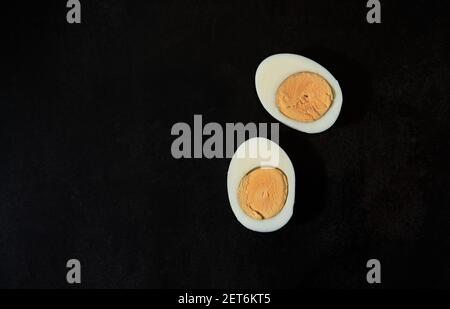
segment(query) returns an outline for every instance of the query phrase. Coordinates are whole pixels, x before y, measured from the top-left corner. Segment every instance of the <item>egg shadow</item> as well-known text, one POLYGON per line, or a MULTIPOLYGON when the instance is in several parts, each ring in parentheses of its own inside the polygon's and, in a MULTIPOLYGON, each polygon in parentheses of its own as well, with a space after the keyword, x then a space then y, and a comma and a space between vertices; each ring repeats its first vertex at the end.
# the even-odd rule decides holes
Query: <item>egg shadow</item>
POLYGON ((314 219, 321 213, 325 206, 328 193, 328 183, 327 176, 323 161, 320 155, 306 138, 301 136, 298 131, 288 128, 280 130, 280 145, 288 155, 294 167, 296 179, 295 192, 295 202, 294 213, 291 222, 295 224, 302 224, 310 221, 314 219))
POLYGON ((339 83, 343 94, 343 102, 341 112, 335 126, 341 127, 360 122, 366 114, 367 106, 371 100, 372 96, 372 78, 369 71, 356 61, 345 55, 329 49, 320 47, 305 48, 301 54, 319 63, 332 73, 339 83))

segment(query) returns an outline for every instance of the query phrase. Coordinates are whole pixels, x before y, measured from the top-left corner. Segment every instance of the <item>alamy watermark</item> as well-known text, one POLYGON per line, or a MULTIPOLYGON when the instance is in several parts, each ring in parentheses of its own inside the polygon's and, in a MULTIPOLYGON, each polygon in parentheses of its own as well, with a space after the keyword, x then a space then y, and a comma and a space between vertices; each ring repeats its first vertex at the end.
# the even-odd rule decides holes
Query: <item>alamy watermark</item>
MULTIPOLYGON (((245 124, 241 123, 227 123, 224 125, 214 122, 203 124, 203 120, 202 115, 194 115, 193 129, 188 123, 182 122, 175 123, 171 129, 171 135, 176 137, 173 141, 171 147, 171 153, 174 159, 189 158, 205 158, 209 159, 218 158, 231 158, 234 154, 237 147, 247 140, 256 137, 263 137, 279 144, 279 123, 249 123, 245 124)), ((238 153, 253 158, 257 157, 269 159, 276 155, 271 148, 271 143, 264 139, 262 139, 250 147, 238 153)))
POLYGON ((79 260, 77 259, 71 259, 67 261, 66 266, 69 269, 66 275, 66 281, 70 284, 80 284, 81 282, 81 264, 79 260))
MULTIPOLYGON (((81 24, 81 4, 79 0, 68 0, 65 6, 69 9, 66 15, 66 19, 69 24, 81 24)), ((381 23, 381 4, 379 0, 368 0, 366 6, 366 7, 370 9, 367 13, 366 19, 369 24, 377 24, 381 23)))
POLYGON ((66 15, 66 19, 69 24, 74 24, 72 23, 80 24, 81 22, 81 5, 80 1, 76 0, 68 0, 66 4, 66 7, 70 9, 67 13, 66 15))
POLYGON ((377 259, 371 259, 367 261, 366 266, 366 267, 370 269, 367 273, 366 278, 366 279, 369 284, 373 284, 375 283, 380 284, 381 282, 381 264, 379 260, 377 259))
POLYGON ((379 0, 368 0, 366 7, 370 9, 366 15, 366 19, 369 24, 372 24, 377 23, 377 24, 381 23, 381 4, 379 0))

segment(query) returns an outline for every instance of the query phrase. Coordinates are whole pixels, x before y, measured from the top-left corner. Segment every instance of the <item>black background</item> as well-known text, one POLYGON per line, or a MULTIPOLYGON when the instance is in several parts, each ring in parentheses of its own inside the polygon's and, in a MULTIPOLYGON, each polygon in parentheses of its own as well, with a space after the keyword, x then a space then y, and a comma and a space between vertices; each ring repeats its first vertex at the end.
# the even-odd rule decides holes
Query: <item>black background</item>
POLYGON ((382 1, 382 24, 370 25, 366 22, 366 1, 130 1, 82 1, 82 25, 67 24, 65 1, 37 1, 33 4, 2 5, 2 23, 4 59, 0 112, 0 287, 66 287, 66 260, 77 257, 82 263, 82 287, 131 288, 231 288, 370 287, 365 280, 367 259, 378 258, 382 265, 382 287, 450 287, 450 231, 448 142, 449 138, 448 54, 449 20, 444 1, 382 1), (229 159, 173 159, 170 152, 172 124, 182 121, 193 124, 193 114, 202 114, 205 122, 275 122, 259 103, 254 86, 254 75, 257 65, 267 56, 282 52, 297 53, 314 59, 330 70, 342 86, 344 101, 340 118, 329 131, 312 136, 281 126, 280 143, 293 161, 297 178, 295 214, 287 226, 269 235, 248 231, 237 222, 228 204, 226 178, 229 159))

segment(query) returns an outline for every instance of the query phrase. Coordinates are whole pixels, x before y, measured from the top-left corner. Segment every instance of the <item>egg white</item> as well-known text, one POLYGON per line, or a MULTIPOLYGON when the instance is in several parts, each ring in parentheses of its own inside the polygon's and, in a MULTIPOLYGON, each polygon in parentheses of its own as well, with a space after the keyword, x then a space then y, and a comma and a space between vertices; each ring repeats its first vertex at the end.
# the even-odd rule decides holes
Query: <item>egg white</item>
POLYGON ((232 210, 238 221, 248 229, 259 232, 271 232, 279 229, 285 225, 290 219, 293 213, 295 194, 295 175, 294 168, 291 161, 282 148, 275 143, 265 138, 257 137, 248 140, 240 145, 231 160, 228 171, 227 180, 227 187, 229 200, 232 210), (261 220, 257 220, 250 217, 241 209, 238 199, 238 191, 240 182, 243 177, 252 170, 261 167, 279 168, 286 175, 288 183, 288 192, 285 204, 281 211, 278 214, 271 218, 261 220), (267 153, 261 151, 249 153, 247 149, 257 149, 260 145, 271 150, 267 153))
POLYGON ((341 89, 338 82, 330 72, 321 65, 310 59, 299 55, 291 54, 277 54, 269 57, 262 61, 258 67, 255 76, 255 83, 257 94, 264 108, 276 119, 282 123, 294 129, 307 133, 319 133, 324 131, 331 127, 335 122, 340 114, 343 98, 341 89), (318 74, 327 80, 333 90, 334 98, 329 110, 320 118, 311 122, 300 122, 292 119, 281 113, 276 105, 276 93, 278 88, 284 80, 293 74, 300 72, 310 72, 318 74))

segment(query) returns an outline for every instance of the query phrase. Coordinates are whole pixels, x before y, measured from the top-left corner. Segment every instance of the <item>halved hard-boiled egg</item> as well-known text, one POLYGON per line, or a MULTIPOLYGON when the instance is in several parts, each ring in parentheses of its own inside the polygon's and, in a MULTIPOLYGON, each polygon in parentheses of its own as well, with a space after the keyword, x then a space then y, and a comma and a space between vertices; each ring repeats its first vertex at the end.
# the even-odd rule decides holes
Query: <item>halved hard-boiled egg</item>
POLYGON ((338 82, 329 71, 319 64, 303 56, 292 54, 277 54, 264 59, 257 69, 255 76, 255 83, 257 94, 263 106, 275 119, 292 128, 307 133, 317 133, 325 131, 333 125, 339 116, 343 99, 342 92, 338 82))
POLYGON ((228 169, 227 182, 228 196, 232 210, 239 222, 250 230, 261 232, 271 232, 279 229, 287 223, 292 216, 295 196, 295 173, 291 161, 282 148, 272 141, 261 137, 256 137, 246 141, 239 146, 232 158, 228 169))

